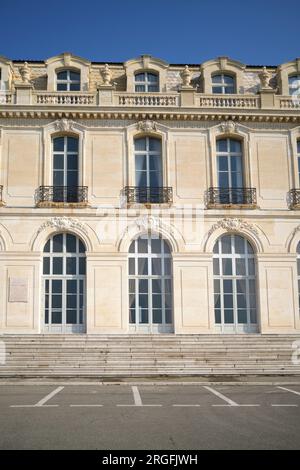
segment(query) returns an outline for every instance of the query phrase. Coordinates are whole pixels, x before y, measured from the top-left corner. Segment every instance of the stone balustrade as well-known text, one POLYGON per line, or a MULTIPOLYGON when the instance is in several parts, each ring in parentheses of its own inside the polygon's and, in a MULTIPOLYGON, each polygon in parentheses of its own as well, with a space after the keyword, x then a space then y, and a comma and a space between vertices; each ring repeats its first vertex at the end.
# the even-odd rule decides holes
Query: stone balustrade
POLYGON ((241 95, 201 95, 199 94, 196 99, 196 106, 199 106, 201 108, 244 108, 248 109, 250 108, 255 109, 259 108, 260 104, 258 96, 241 95))
POLYGON ((92 93, 69 92, 38 92, 34 94, 34 101, 36 104, 47 105, 64 105, 89 106, 96 105, 96 95, 92 93))
POLYGON ((159 93, 155 94, 149 93, 135 93, 131 94, 123 93, 119 93, 115 95, 115 106, 129 106, 127 107, 135 106, 149 106, 174 107, 178 107, 180 95, 178 94, 167 94, 159 93))

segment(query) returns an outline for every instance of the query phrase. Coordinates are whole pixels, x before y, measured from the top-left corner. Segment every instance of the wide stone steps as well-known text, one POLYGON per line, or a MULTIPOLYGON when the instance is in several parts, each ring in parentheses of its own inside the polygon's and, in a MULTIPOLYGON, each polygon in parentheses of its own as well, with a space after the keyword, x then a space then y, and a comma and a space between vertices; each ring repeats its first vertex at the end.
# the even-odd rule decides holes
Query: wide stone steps
POLYGON ((131 377, 195 375, 259 375, 263 374, 276 375, 300 375, 300 353, 298 361, 292 361, 292 356, 295 352, 294 341, 300 341, 300 335, 131 335, 1 335, 0 340, 5 343, 6 355, 6 364, 0 364, 0 377, 131 377))

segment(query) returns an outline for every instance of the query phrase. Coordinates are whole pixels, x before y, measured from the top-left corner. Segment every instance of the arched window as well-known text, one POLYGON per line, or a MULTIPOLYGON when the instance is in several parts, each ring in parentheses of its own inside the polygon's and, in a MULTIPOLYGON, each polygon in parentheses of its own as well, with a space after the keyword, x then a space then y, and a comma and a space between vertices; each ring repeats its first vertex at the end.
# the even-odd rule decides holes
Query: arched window
POLYGON ((299 312, 300 310, 300 241, 297 246, 297 268, 298 286, 298 290, 299 308, 299 312))
POLYGON ((71 70, 64 70, 56 73, 56 79, 57 91, 80 91, 80 72, 71 70))
POLYGON ((255 256, 252 248, 249 242, 244 238, 237 235, 231 234, 220 237, 214 246, 213 255, 215 321, 216 327, 219 331, 226 333, 256 332, 258 328, 257 322, 256 299, 256 277, 255 256))
POLYGON ((62 136, 53 139, 53 202, 78 202, 79 198, 79 192, 78 184, 79 180, 78 163, 78 137, 62 136))
POLYGON ((234 94, 235 92, 235 80, 233 76, 227 74, 221 73, 223 74, 218 74, 212 75, 212 93, 225 94, 234 94))
POLYGON ((170 249, 168 243, 159 236, 148 233, 133 241, 129 250, 129 321, 131 330, 139 332, 152 333, 165 333, 173 331, 172 307, 173 302, 172 295, 172 259, 170 249))
POLYGON ((48 240, 44 248, 43 261, 44 303, 44 328, 46 332, 61 333, 80 333, 85 331, 85 291, 86 263, 85 246, 79 238, 69 233, 61 233, 55 235, 48 240))
POLYGON ((161 140, 153 137, 143 137, 134 139, 135 165, 135 172, 137 196, 137 202, 144 203, 150 202, 153 203, 157 203, 162 202, 163 192, 162 194, 163 178, 162 166, 161 147, 161 140))
POLYGON ((159 82, 158 75, 152 72, 142 72, 135 74, 135 91, 138 92, 159 92, 159 82))
POLYGON ((229 138, 218 139, 216 143, 217 159, 218 187, 220 191, 220 203, 225 204, 236 204, 244 202, 243 183, 243 163, 242 146, 241 141, 229 138))
POLYGON ((300 74, 296 74, 294 75, 290 75, 288 78, 289 91, 289 95, 296 95, 296 96, 300 95, 300 74))

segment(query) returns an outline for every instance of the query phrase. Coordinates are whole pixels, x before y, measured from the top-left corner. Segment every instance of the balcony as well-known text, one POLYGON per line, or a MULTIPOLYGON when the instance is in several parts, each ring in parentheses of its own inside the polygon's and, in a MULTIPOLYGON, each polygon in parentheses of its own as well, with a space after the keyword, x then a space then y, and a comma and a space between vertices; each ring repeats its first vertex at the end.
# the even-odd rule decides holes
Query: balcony
POLYGON ((115 95, 115 100, 114 104, 117 106, 136 107, 178 107, 180 103, 179 101, 180 95, 177 93, 172 94, 156 93, 134 93, 130 94, 120 92, 115 95))
POLYGON ((173 201, 173 191, 171 187, 138 187, 128 186, 124 188, 123 194, 126 199, 127 204, 142 204, 146 205, 151 204, 166 204, 170 205, 173 201))
POLYGON ((206 193, 206 202, 207 208, 238 209, 254 209, 257 207, 256 192, 256 188, 230 188, 210 187, 206 193))
POLYGON ((206 95, 198 94, 196 100, 196 105, 202 108, 221 108, 228 109, 226 108, 251 109, 258 109, 260 106, 260 97, 252 95, 242 95, 216 94, 206 95))
POLYGON ((294 189, 296 188, 292 189, 291 189, 288 194, 288 200, 289 208, 292 209, 300 209, 300 189, 294 189))
POLYGON ((40 186, 36 191, 36 203, 38 207, 57 207, 55 208, 64 207, 77 207, 75 208, 86 207, 88 204, 88 188, 85 186, 40 186))
POLYGON ((96 95, 93 93, 69 92, 43 92, 42 91, 34 93, 34 103, 41 105, 54 105, 77 106, 92 106, 97 104, 96 99, 96 95))

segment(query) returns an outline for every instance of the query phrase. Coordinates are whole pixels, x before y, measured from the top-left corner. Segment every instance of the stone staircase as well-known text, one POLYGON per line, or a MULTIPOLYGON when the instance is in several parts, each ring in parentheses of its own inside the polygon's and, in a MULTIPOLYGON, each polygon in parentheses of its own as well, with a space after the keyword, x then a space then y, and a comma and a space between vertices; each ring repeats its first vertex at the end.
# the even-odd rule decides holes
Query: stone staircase
POLYGON ((296 352, 292 342, 299 340, 300 345, 300 335, 202 335, 185 334, 181 335, 0 335, 0 341, 5 342, 6 358, 5 364, 0 364, 0 377, 96 377, 100 378, 113 377, 187 376, 240 375, 300 375, 300 352, 298 361, 292 363, 292 354, 296 352))

